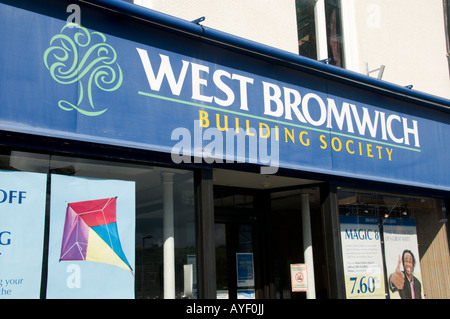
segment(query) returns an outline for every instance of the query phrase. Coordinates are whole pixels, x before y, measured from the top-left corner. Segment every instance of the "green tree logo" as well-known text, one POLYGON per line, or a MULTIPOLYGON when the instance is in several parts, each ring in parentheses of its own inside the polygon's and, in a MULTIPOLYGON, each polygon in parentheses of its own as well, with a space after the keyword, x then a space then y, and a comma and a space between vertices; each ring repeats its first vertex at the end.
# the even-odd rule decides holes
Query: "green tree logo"
POLYGON ((44 52, 44 62, 52 77, 56 81, 61 84, 71 84, 78 85, 78 99, 76 105, 66 100, 60 100, 57 106, 66 111, 70 111, 75 110, 87 116, 97 116, 102 114, 108 109, 103 105, 99 111, 94 104, 93 94, 96 88, 109 92, 117 90, 121 85, 123 81, 123 73, 117 61, 117 55, 114 49, 110 45, 106 43, 106 36, 99 32, 89 32, 86 28, 78 26, 72 28, 70 24, 66 24, 61 30, 61 32, 53 37, 50 41, 50 47, 44 52), (86 101, 86 94, 88 103, 86 101))

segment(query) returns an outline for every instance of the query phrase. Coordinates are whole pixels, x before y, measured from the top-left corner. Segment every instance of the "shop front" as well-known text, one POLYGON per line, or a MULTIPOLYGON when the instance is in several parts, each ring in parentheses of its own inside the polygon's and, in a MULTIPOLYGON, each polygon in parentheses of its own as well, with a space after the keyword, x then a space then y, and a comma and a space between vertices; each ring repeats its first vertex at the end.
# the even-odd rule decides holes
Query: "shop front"
POLYGON ((342 69, 268 47, 120 1, 0 1, 0 40, 8 46, 0 49, 0 219, 0 263, 5 272, 0 279, 0 298, 274 299, 337 298, 450 298, 447 204, 450 197, 449 149, 444 146, 450 123, 449 101, 351 73, 342 69))

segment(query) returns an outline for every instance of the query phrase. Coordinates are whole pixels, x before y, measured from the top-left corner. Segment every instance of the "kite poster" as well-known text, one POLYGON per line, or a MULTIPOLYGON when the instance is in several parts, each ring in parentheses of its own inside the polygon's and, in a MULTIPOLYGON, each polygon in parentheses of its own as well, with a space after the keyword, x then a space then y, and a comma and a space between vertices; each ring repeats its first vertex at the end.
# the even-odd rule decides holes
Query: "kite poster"
POLYGON ((416 223, 414 219, 406 218, 388 218, 383 220, 384 226, 384 242, 386 261, 386 265, 388 280, 388 288, 390 299, 420 299, 424 298, 424 293, 423 289, 417 238, 416 223))
POLYGON ((0 171, 0 274, 0 299, 35 299, 40 297, 43 251, 45 216, 46 192, 47 174, 12 171, 0 171))
POLYGON ((51 184, 50 230, 48 268, 47 298, 78 298, 95 298, 99 299, 116 298, 124 299, 129 298, 134 298, 135 222, 135 183, 131 181, 97 179, 59 175, 51 175, 51 184))

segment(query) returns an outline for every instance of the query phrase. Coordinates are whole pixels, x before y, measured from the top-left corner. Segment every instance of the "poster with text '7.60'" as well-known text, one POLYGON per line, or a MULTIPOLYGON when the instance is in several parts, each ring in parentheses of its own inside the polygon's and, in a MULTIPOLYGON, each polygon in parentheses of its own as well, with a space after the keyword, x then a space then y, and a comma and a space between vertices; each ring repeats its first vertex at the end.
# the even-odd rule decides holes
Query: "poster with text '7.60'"
POLYGON ((341 237, 344 266, 346 295, 348 299, 385 299, 385 290, 383 264, 380 235, 377 218, 354 216, 340 216, 341 237))
POLYGON ((45 215, 46 191, 46 184, 47 178, 46 174, 11 171, 0 171, 0 295, 0 299, 34 299, 40 297, 43 246, 45 215))

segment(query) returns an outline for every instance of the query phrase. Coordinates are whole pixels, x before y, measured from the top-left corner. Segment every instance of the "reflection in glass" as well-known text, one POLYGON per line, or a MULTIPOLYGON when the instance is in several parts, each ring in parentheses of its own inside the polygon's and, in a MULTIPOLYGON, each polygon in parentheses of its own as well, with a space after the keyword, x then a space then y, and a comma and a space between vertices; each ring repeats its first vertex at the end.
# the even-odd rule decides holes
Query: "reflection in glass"
MULTIPOLYGON (((164 297, 163 284, 163 215, 164 189, 161 175, 166 172, 173 174, 173 200, 174 222, 173 221, 175 260, 175 298, 181 298, 183 291, 183 265, 189 263, 194 265, 194 271, 196 267, 196 256, 193 177, 193 171, 164 168, 146 165, 139 165, 122 162, 105 161, 63 156, 15 151, 4 151, 0 156, 0 170, 13 170, 87 177, 92 178, 126 180, 135 181, 136 189, 136 233, 135 292, 135 298, 157 299, 164 297)), ((194 272, 194 296, 196 287, 194 272)), ((44 277, 42 282, 46 282, 44 277)))

